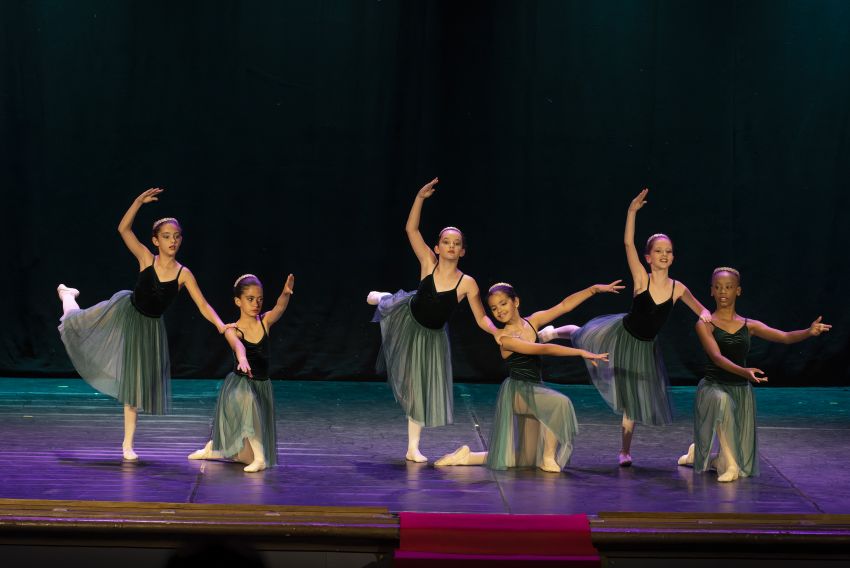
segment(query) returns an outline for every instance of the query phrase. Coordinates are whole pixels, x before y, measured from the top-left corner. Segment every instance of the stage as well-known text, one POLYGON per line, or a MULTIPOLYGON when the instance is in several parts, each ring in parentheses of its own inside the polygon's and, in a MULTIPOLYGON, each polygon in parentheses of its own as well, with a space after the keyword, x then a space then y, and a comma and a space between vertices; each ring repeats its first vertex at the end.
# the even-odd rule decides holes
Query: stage
MULTIPOLYGON (((619 422, 590 386, 556 386, 573 400, 581 426, 571 463, 560 475, 527 468, 497 473, 482 467, 436 467, 405 462, 405 420, 385 383, 275 381, 280 467, 246 475, 238 464, 185 459, 208 440, 218 380, 174 380, 172 414, 158 417, 140 416, 136 447, 139 463, 123 463, 120 454, 122 423, 120 406, 77 379, 5 379, 0 380, 0 465, 3 541, 8 547, 19 537, 44 543, 57 531, 78 536, 96 526, 97 539, 122 532, 124 539, 152 538, 161 544, 166 532, 175 543, 183 530, 190 533, 242 531, 293 551, 305 547, 358 555, 351 565, 397 547, 399 512, 589 515, 594 542, 604 556, 640 541, 673 543, 714 542, 781 549, 779 541, 830 556, 848 548, 850 491, 846 482, 847 437, 850 432, 850 388, 757 389, 761 477, 724 484, 675 464, 690 443, 693 387, 674 387, 675 423, 667 428, 638 427, 633 446, 634 466, 618 468, 619 422)), ((455 389, 455 425, 424 431, 422 449, 432 460, 464 443, 474 450, 485 450, 498 385, 494 384, 456 384, 455 389)))

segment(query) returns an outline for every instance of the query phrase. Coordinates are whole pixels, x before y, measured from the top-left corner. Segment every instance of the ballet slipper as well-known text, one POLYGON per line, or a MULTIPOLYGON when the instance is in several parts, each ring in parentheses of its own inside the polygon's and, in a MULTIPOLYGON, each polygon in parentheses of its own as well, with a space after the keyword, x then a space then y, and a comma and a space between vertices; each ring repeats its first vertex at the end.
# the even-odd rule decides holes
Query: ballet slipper
POLYGON ((386 296, 390 296, 391 294, 387 292, 371 291, 367 296, 367 303, 371 305, 378 305, 381 299, 386 296))
POLYGON ((556 461, 552 458, 544 458, 542 463, 539 467, 542 471, 553 473, 561 473, 561 468, 556 461))
POLYGON ((428 458, 421 453, 418 449, 409 449, 405 457, 406 460, 416 463, 424 463, 428 461, 428 458))
POLYGON ((266 469, 267 465, 265 459, 256 459, 250 464, 244 467, 243 471, 250 473, 258 472, 266 469))
POLYGON ((198 460, 209 459, 213 453, 212 448, 212 441, 209 441, 202 449, 194 451, 193 453, 189 454, 188 459, 191 460, 198 460))
POLYGON ((737 465, 730 465, 723 474, 718 476, 717 481, 722 483, 734 481, 738 479, 740 475, 740 471, 737 465))
POLYGON ((632 459, 630 455, 626 453, 620 452, 618 456, 618 462, 620 467, 630 467, 632 464, 632 459))
POLYGON ((434 464, 436 466, 449 466, 462 465, 468 458, 470 453, 470 449, 467 445, 463 445, 453 452, 445 455, 438 459, 434 464))
POLYGON ((719 472, 717 473, 725 472, 727 468, 727 464, 725 459, 723 458, 722 454, 719 454, 709 461, 709 470, 713 470, 719 472))
POLYGON ((686 454, 679 457, 678 461, 678 465, 683 466, 693 466, 695 458, 695 444, 691 443, 686 454))
POLYGON ((548 342, 557 337, 557 334, 553 325, 548 325, 538 331, 538 337, 540 342, 544 343, 548 342))
POLYGON ((60 300, 63 299, 63 294, 69 294, 76 298, 78 297, 80 293, 78 289, 68 287, 60 283, 57 287, 57 293, 60 300))
POLYGON ((124 446, 122 449, 123 459, 124 461, 133 462, 138 461, 139 457, 133 449, 132 447, 124 446))

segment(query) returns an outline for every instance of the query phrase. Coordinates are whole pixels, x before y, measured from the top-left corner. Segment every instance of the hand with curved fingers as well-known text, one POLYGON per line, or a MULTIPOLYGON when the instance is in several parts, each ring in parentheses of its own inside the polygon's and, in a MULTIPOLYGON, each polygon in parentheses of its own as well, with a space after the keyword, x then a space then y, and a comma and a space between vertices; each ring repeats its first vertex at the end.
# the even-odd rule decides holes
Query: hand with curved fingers
POLYGON ((435 191, 434 186, 439 182, 439 178, 435 176, 435 178, 423 186, 419 191, 417 195, 419 198, 426 199, 433 195, 435 191))
POLYGON ((136 199, 137 202, 141 204, 145 204, 153 202, 158 200, 158 195, 165 190, 161 188, 150 188, 139 195, 136 199))
POLYGON ((289 295, 293 295, 294 293, 295 278, 293 274, 290 273, 288 276, 284 286, 283 293, 289 295))
POLYGON ((822 334, 831 330, 832 325, 822 323, 822 316, 819 315, 817 319, 813 321, 808 331, 811 336, 818 336, 822 334))
POLYGON ((224 324, 222 328, 219 332, 220 334, 224 334, 228 329, 236 329, 238 328, 237 323, 226 323, 228 324, 224 324))
POLYGON ((700 314, 699 319, 704 322, 707 323, 711 323, 712 319, 712 315, 710 311, 707 309, 703 309, 700 314))
POLYGON ((237 367, 240 372, 247 374, 248 378, 253 378, 251 368, 247 360, 247 358, 243 357, 238 357, 237 367))
POLYGON ((635 212, 641 209, 647 202, 645 198, 648 193, 649 189, 645 187, 632 201, 629 207, 629 211, 635 212))
POLYGON ((605 353, 599 354, 592 353, 585 350, 580 350, 582 351, 581 356, 585 359, 589 360, 594 367, 598 366, 597 360, 598 361, 608 362, 609 353, 605 353))
POLYGON ((601 293, 612 293, 619 294, 625 287, 624 285, 620 285, 623 279, 618 279, 609 284, 604 285, 600 284, 596 284, 592 286, 594 294, 601 293))
POLYGON ((538 331, 538 336, 539 340, 543 343, 547 343, 558 337, 555 329, 553 325, 548 325, 538 331))
POLYGON ((768 382, 768 378, 762 370, 757 368, 745 368, 748 375, 747 378, 750 382, 757 384, 765 382, 768 382), (760 374, 762 376, 756 376, 760 374))

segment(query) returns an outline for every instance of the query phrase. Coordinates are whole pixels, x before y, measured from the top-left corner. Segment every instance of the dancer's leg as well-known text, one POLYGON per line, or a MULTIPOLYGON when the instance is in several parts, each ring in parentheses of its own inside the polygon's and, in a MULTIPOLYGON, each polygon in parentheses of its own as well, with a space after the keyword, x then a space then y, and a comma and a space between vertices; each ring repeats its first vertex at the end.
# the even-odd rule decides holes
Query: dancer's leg
POLYGON ((57 292, 63 306, 63 317, 71 311, 80 309, 76 299, 80 292, 76 289, 67 287, 63 284, 60 284, 57 288, 57 292))
POLYGON ((434 465, 439 467, 442 466, 467 466, 482 465, 486 463, 488 452, 471 452, 467 445, 463 445, 452 453, 447 454, 435 461, 434 465))
POLYGON ((124 405, 124 439, 122 444, 123 456, 124 460, 129 461, 134 461, 138 460, 138 456, 133 449, 134 445, 134 437, 136 429, 138 412, 137 409, 129 405, 124 405))
POLYGON ((421 434, 422 426, 408 417, 408 447, 406 455, 406 460, 421 463, 427 462, 427 457, 422 454, 419 449, 419 445, 421 434))
POLYGON ((371 305, 377 305, 383 297, 387 296, 391 296, 391 294, 387 292, 371 291, 367 296, 367 303, 371 305))
POLYGON ((624 413, 622 421, 622 445, 620 453, 618 457, 620 466, 627 467, 632 464, 632 459, 630 453, 630 448, 635 426, 635 422, 629 418, 624 413))
POLYGON ((210 459, 222 459, 223 457, 220 451, 216 451, 212 449, 213 443, 211 439, 203 448, 192 453, 187 458, 191 460, 210 459))
POLYGON ((264 455, 264 449, 260 440, 254 436, 247 439, 254 456, 254 460, 250 464, 243 468, 245 472, 256 472, 264 470, 267 466, 264 455))

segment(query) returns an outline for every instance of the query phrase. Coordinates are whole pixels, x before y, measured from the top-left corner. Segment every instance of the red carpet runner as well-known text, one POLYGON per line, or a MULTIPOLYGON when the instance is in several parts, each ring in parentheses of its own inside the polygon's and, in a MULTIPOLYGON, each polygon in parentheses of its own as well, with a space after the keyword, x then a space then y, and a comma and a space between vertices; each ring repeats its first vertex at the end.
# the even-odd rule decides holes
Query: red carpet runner
POLYGON ((460 566, 468 567, 481 566, 498 567, 553 566, 597 568, 601 565, 598 553, 592 544, 588 518, 584 515, 522 515, 400 513, 400 547, 395 553, 394 567, 415 568, 434 565, 438 560, 441 567, 460 566))

